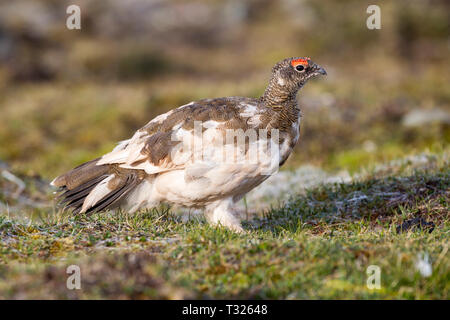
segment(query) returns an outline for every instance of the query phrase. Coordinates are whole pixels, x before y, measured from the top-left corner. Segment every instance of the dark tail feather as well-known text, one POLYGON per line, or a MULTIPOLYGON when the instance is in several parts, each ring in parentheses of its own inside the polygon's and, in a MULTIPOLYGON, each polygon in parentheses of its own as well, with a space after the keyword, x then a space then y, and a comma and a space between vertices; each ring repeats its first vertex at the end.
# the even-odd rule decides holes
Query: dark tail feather
POLYGON ((64 209, 72 208, 75 214, 80 211, 85 199, 90 192, 94 189, 97 184, 108 177, 108 175, 102 175, 91 180, 71 190, 68 190, 58 196, 58 200, 60 205, 64 205, 64 209))
POLYGON ((140 181, 137 177, 137 175, 129 175, 126 179, 122 186, 114 190, 108 194, 99 201, 92 207, 87 210, 86 213, 98 212, 103 210, 116 208, 120 202, 121 199, 125 196, 138 185, 140 181))
POLYGON ((111 168, 107 165, 95 165, 101 159, 99 158, 86 162, 64 174, 54 179, 51 183, 53 186, 65 188, 63 189, 68 190, 72 190, 85 183, 99 176, 107 174, 111 168))
POLYGON ((115 175, 108 184, 108 188, 112 190, 84 211, 90 213, 115 208, 120 204, 120 200, 138 185, 143 177, 141 170, 131 170, 115 168, 108 165, 96 165, 99 159, 96 159, 85 163, 58 177, 52 183, 52 185, 59 187, 62 192, 57 198, 58 204, 63 206, 63 210, 71 209, 75 213, 79 213, 82 209, 84 203, 89 194, 93 191, 96 186, 109 176, 115 175))

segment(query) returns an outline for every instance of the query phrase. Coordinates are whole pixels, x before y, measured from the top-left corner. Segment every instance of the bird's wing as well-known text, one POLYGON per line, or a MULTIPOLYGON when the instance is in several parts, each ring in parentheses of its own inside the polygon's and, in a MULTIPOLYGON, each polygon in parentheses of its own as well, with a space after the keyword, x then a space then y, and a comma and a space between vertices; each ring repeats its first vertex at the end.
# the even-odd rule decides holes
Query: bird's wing
POLYGON ((213 157, 217 155, 218 145, 214 143, 215 139, 227 129, 244 129, 261 125, 261 113, 257 106, 257 102, 252 99, 238 98, 220 98, 192 102, 157 117, 135 133, 131 139, 120 142, 114 150, 100 158, 96 165, 116 164, 121 168, 143 170, 148 174, 153 174, 183 168, 202 152, 202 160, 208 160, 203 157, 213 157), (199 140, 205 132, 210 134, 209 139, 199 140))

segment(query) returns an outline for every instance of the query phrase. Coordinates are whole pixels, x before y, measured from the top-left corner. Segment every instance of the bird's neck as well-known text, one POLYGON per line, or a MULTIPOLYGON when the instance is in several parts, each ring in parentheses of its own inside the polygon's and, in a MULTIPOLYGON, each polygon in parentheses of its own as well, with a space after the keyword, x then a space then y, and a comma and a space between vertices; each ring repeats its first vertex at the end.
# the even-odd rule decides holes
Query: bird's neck
POLYGON ((297 105, 296 96, 299 89, 298 87, 293 87, 289 83, 284 83, 276 78, 272 78, 269 82, 269 84, 261 98, 261 99, 265 105, 270 107, 277 106, 288 106, 297 105))

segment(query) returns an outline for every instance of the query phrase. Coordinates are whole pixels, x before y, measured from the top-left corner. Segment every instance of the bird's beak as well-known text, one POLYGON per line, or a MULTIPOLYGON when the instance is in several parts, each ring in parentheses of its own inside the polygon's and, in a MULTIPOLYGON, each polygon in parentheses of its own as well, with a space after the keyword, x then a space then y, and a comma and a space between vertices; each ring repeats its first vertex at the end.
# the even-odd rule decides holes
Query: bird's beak
POLYGON ((324 75, 327 75, 327 71, 326 73, 325 69, 318 65, 317 64, 314 68, 316 73, 324 75))

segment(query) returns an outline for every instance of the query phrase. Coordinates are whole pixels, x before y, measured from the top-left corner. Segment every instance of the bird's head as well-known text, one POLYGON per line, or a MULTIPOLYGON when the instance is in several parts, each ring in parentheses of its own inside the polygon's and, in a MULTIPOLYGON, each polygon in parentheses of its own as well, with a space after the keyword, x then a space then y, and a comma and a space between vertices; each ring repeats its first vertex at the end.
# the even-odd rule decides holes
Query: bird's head
POLYGON ((309 79, 318 75, 327 75, 326 71, 320 66, 315 63, 308 57, 297 57, 285 59, 276 64, 272 70, 273 76, 278 80, 279 84, 283 84, 295 87, 301 87, 309 79))
POLYGON ((275 103, 296 95, 297 91, 310 79, 318 75, 327 75, 326 71, 320 66, 315 63, 308 57, 294 57, 285 59, 277 63, 273 68, 269 85, 265 93, 265 97, 267 100, 271 100, 275 103))

